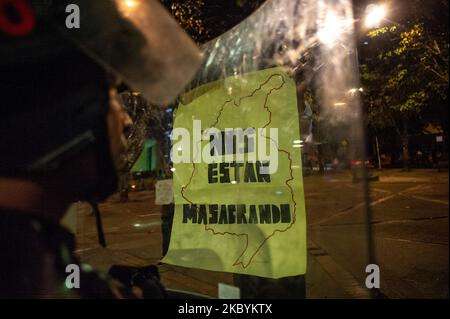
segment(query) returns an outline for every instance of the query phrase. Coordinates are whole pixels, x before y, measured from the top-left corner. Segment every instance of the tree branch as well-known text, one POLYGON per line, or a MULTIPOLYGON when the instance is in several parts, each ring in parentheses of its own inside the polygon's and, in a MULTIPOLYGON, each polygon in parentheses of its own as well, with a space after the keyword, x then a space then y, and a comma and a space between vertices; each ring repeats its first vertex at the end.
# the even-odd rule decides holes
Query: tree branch
POLYGON ((432 68, 426 65, 422 62, 421 61, 421 65, 427 70, 433 73, 443 80, 446 84, 449 84, 449 80, 448 77, 446 77, 442 75, 432 68))

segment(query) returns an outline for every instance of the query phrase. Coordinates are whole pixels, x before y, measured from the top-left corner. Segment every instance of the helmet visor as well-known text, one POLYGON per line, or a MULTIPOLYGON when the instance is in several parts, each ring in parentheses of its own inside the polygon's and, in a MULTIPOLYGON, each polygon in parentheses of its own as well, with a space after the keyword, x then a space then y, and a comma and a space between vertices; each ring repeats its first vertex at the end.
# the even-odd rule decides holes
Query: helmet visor
POLYGON ((163 7, 155 0, 99 0, 95 1, 77 0, 64 7, 59 7, 60 13, 65 20, 57 19, 57 28, 62 34, 109 71, 118 76, 134 89, 142 93, 144 97, 154 104, 165 104, 173 100, 192 79, 201 63, 202 59, 201 52, 191 39, 163 7), (81 18, 77 26, 77 11, 81 18))

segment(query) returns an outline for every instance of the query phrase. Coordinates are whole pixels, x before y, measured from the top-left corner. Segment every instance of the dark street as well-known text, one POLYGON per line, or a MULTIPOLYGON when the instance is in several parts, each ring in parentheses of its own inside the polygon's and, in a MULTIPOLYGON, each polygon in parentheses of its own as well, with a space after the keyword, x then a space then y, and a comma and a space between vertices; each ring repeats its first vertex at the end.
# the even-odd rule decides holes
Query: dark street
MULTIPOLYGON (((387 298, 448 298, 448 172, 439 173, 435 170, 415 170, 409 173, 393 169, 373 173, 380 177, 379 181, 371 183, 371 205, 373 214, 372 223, 376 256, 381 275, 381 291, 387 298)), ((304 178, 309 238, 308 271, 306 277, 307 298, 343 298, 363 296, 367 252, 366 241, 367 235, 362 212, 363 204, 360 184, 353 184, 348 172, 308 176, 304 178)), ((132 191, 129 203, 119 203, 117 194, 100 206, 108 245, 105 250, 98 245, 94 218, 88 205, 78 204, 78 223, 77 227, 78 253, 84 261, 106 272, 111 264, 125 264, 139 266, 159 263, 162 242, 160 207, 154 204, 154 191, 132 191)), ((168 265, 160 265, 163 283, 169 288, 194 292, 216 297, 218 282, 233 284, 232 274, 190 269, 168 265)))

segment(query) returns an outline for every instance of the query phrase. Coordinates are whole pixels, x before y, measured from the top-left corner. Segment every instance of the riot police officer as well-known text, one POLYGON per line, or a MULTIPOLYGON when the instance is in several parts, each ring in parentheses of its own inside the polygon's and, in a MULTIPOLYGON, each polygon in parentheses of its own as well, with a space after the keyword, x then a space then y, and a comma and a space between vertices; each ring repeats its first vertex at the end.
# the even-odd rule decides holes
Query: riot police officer
POLYGON ((116 87, 120 80, 139 91, 154 104, 170 102, 194 74, 201 61, 201 54, 192 42, 156 1, 88 0, 53 1, 45 0, 10 0, 0 2, 0 203, 0 297, 12 298, 85 297, 127 297, 130 292, 111 285, 106 278, 85 268, 81 269, 79 289, 70 289, 66 281, 68 265, 79 264, 73 253, 75 245, 73 237, 58 224, 69 203, 78 200, 102 200, 116 190, 116 168, 120 166, 121 153, 126 149, 123 131, 131 122, 118 101, 116 87))

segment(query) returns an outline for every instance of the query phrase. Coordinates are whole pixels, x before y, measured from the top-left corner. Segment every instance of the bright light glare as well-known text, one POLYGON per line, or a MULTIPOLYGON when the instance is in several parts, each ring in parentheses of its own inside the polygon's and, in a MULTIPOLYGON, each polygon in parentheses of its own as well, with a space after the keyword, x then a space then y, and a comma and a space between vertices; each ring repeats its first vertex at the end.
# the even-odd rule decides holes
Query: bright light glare
POLYGON ((386 7, 383 5, 379 5, 371 4, 367 6, 366 11, 365 25, 369 28, 374 28, 378 27, 386 15, 386 7))
POLYGON ((363 92, 365 90, 362 88, 352 88, 348 90, 348 93, 351 95, 355 95, 359 90, 359 92, 363 92))
POLYGON ((128 17, 135 14, 137 9, 138 9, 140 2, 139 0, 116 0, 116 3, 119 10, 125 17, 128 17))
POLYGON ((322 22, 318 32, 318 38, 320 42, 328 46, 334 46, 337 40, 341 38, 345 32, 352 30, 353 26, 354 20, 350 19, 345 19, 339 16, 332 12, 328 12, 325 17, 325 18, 322 22))
POLYGON ((319 39, 323 44, 332 45, 333 45, 336 40, 340 37, 343 31, 342 28, 342 22, 336 15, 332 13, 328 13, 318 34, 319 39))
POLYGON ((344 106, 347 104, 343 102, 337 102, 333 104, 335 105, 334 106, 338 107, 343 106, 344 106))
POLYGON ((135 0, 126 0, 125 3, 126 6, 130 8, 132 8, 136 6, 137 4, 135 0))

